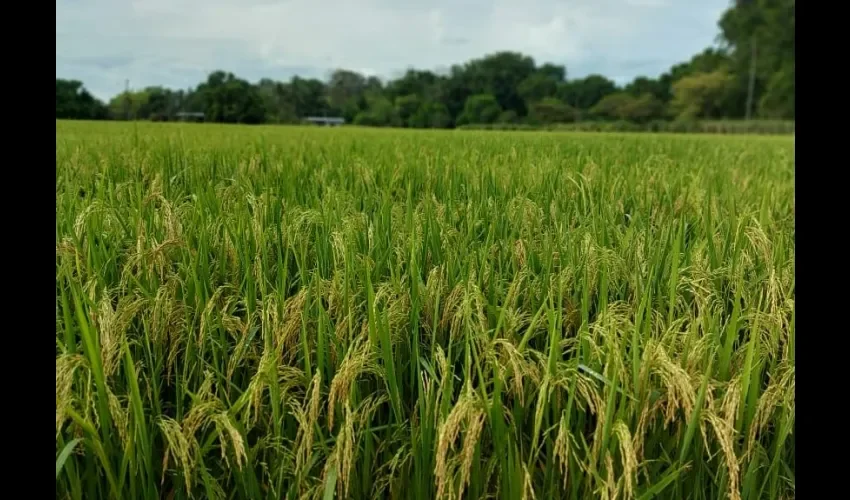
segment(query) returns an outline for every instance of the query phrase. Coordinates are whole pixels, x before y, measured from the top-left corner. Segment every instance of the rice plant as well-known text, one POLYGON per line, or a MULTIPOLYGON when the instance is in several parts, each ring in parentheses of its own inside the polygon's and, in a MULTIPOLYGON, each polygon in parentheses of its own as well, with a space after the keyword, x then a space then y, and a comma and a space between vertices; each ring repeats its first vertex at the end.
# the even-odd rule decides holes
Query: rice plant
POLYGON ((794 162, 791 138, 333 129, 56 122, 56 498, 249 499, 353 498, 777 499, 795 496, 794 162))

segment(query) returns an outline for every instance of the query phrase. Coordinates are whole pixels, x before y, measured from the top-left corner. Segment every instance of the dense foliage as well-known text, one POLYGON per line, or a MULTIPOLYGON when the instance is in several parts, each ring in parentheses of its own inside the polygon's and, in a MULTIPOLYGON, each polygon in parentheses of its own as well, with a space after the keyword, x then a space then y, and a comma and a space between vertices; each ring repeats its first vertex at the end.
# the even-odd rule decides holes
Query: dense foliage
POLYGON ((620 136, 384 130, 257 127, 56 122, 56 498, 224 499, 367 498, 545 498, 782 499, 795 494, 795 247, 793 142, 787 138, 620 136))
MULTIPOLYGON (((454 66, 445 74, 414 70, 386 83, 348 70, 336 70, 327 82, 296 77, 287 83, 264 79, 255 85, 219 70, 195 88, 186 91, 152 87, 115 96, 109 104, 112 118, 173 119, 177 111, 205 112, 208 121, 231 123, 295 123, 308 116, 341 116, 351 123, 378 126, 441 128, 461 125, 523 122, 534 125, 592 120, 623 120, 637 123, 675 119, 736 119, 750 115, 761 118, 794 120, 795 114, 795 0, 755 0, 735 2, 719 21, 721 46, 706 50, 656 78, 641 76, 621 88, 601 74, 569 79, 565 65, 537 64, 532 58, 519 53, 500 52, 454 66), (754 71, 752 99, 748 99, 751 67, 754 71)), ((106 112, 93 113, 90 94, 64 90, 71 83, 57 78, 57 118, 106 118, 106 112)))

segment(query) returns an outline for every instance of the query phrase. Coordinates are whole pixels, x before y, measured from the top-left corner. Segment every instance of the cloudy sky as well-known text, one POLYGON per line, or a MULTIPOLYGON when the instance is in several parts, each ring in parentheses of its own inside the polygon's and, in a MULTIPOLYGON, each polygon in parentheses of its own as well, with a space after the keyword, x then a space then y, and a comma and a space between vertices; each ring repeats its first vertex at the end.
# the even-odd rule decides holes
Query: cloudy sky
POLYGON ((515 50, 533 56, 538 63, 553 62, 566 65, 569 78, 599 72, 621 83, 639 75, 655 76, 716 42, 717 21, 730 0, 56 0, 56 76, 81 80, 98 97, 107 99, 123 90, 125 78, 135 88, 158 84, 178 89, 194 86, 215 69, 223 69, 254 82, 264 77, 287 81, 292 75, 325 78, 333 68, 347 68, 386 78, 399 75, 408 67, 436 70, 499 50, 515 50))

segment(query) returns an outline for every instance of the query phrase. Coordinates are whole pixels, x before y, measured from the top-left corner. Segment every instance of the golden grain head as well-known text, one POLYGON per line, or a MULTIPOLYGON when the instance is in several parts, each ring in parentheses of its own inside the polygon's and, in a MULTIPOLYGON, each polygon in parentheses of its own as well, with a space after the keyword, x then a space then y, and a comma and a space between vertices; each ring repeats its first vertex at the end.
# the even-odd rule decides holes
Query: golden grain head
POLYGON ((99 497, 196 498, 239 496, 310 499, 337 498, 634 498, 663 485, 656 498, 794 497, 795 319, 793 154, 780 138, 591 136, 342 130, 332 133, 295 129, 111 123, 57 123, 56 240, 56 456, 69 444, 65 467, 57 470, 57 498, 99 497), (724 341, 735 307, 741 339, 726 357, 724 341))

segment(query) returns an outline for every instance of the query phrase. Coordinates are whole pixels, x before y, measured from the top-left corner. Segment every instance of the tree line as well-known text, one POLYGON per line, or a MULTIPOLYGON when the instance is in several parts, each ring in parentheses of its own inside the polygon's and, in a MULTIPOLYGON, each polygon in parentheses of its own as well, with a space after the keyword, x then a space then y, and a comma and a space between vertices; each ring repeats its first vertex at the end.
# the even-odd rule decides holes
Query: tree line
POLYGON ((327 81, 294 77, 288 83, 265 78, 254 84, 227 72, 215 71, 203 82, 189 90, 174 90, 158 86, 121 93, 105 104, 92 96, 79 81, 57 79, 56 118, 174 120, 179 112, 204 112, 206 121, 229 123, 296 123, 308 116, 342 116, 349 124, 421 128, 447 128, 478 124, 507 124, 542 125, 592 120, 646 123, 658 120, 734 119, 750 118, 794 120, 795 116, 795 20, 795 0, 738 0, 720 16, 718 46, 707 49, 655 78, 641 76, 622 86, 599 74, 569 79, 565 65, 546 63, 538 65, 532 57, 517 52, 501 51, 454 66, 444 74, 426 70, 409 69, 402 77, 387 81, 343 69, 335 70, 327 81))

